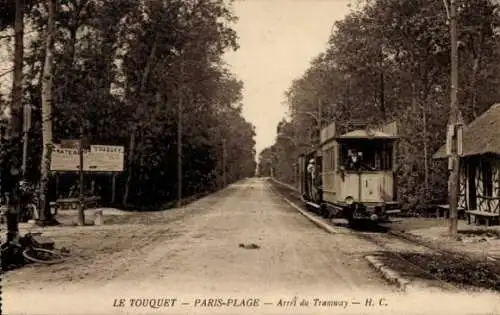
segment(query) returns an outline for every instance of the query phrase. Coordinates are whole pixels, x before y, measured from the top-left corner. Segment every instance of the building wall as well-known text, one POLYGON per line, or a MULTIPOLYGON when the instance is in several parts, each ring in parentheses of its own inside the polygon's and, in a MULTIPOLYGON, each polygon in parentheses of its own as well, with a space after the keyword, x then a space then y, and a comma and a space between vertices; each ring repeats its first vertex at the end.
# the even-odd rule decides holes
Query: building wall
POLYGON ((488 212, 500 212, 500 156, 485 155, 484 156, 470 157, 462 160, 461 163, 459 187, 459 206, 469 210, 476 210, 488 212))

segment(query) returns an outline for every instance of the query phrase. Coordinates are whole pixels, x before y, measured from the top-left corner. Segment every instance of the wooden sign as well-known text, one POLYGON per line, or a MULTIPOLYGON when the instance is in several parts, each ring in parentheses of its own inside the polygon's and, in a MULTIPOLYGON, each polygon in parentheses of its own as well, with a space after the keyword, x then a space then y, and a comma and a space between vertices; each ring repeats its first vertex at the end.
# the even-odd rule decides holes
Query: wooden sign
POLYGON ((90 152, 88 164, 89 170, 93 171, 104 172, 119 172, 123 171, 124 167, 124 146, 95 145, 90 145, 90 152))
MULTIPOLYGON (((89 150, 83 150, 83 170, 86 172, 121 172, 124 168, 124 146, 119 146, 91 145, 89 150)), ((79 158, 79 148, 69 148, 56 145, 52 151, 51 162, 51 171, 62 171, 75 172, 79 170, 80 161, 79 158)), ((64 144, 72 147, 75 143, 67 142, 64 144)))
POLYGON ((56 145, 52 150, 50 167, 51 171, 79 171, 79 150, 75 148, 66 148, 56 145))
POLYGON ((457 154, 460 156, 464 155, 463 154, 463 127, 460 125, 459 124, 457 131, 457 154))
POLYGON ((446 144, 446 154, 447 156, 451 156, 453 148, 453 141, 455 134, 455 129, 454 125, 450 124, 447 125, 446 144))

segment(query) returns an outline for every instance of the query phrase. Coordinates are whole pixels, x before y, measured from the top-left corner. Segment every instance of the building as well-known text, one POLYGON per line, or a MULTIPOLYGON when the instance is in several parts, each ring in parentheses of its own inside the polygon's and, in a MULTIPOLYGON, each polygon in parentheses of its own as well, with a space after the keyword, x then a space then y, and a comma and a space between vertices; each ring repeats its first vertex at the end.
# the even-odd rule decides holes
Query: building
MULTIPOLYGON (((472 220, 479 224, 485 221, 487 225, 500 219, 500 104, 495 104, 463 129, 463 153, 460 159, 459 186, 459 195, 458 208, 464 208, 470 223, 472 220)), ((434 154, 433 158, 438 159, 443 159, 447 158, 445 144, 434 154)))

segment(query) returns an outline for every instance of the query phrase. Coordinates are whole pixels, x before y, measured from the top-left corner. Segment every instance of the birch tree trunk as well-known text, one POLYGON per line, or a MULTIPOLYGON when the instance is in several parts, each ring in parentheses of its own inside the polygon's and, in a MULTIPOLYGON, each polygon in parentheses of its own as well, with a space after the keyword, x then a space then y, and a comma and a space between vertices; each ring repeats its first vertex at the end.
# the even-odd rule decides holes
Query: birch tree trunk
POLYGON ((53 75, 54 70, 53 63, 53 49, 55 26, 56 0, 48 0, 48 20, 46 40, 46 50, 44 67, 43 71, 42 90, 42 142, 43 146, 42 150, 41 169, 40 196, 40 221, 44 222, 51 218, 50 207, 47 199, 48 193, 48 186, 50 167, 50 163, 52 144, 52 105, 53 99, 52 95, 53 75))

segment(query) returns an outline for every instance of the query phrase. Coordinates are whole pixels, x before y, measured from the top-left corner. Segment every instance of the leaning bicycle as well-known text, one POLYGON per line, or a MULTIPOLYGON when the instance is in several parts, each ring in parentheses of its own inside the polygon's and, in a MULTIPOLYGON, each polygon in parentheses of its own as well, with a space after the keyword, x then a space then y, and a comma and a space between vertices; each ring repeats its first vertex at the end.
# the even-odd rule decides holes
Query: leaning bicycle
POLYGON ((2 257, 2 269, 7 270, 13 267, 19 267, 31 263, 37 263, 49 265, 58 264, 64 262, 66 259, 63 254, 55 250, 46 248, 39 247, 38 243, 34 237, 43 233, 26 233, 24 236, 20 237, 15 241, 5 243, 1 245, 2 257))
POLYGON ((23 257, 27 260, 34 263, 53 264, 57 264, 61 263, 65 261, 65 257, 60 253, 54 250, 44 248, 36 247, 33 236, 37 235, 41 235, 43 233, 27 233, 20 239, 20 244, 23 248, 23 257))

